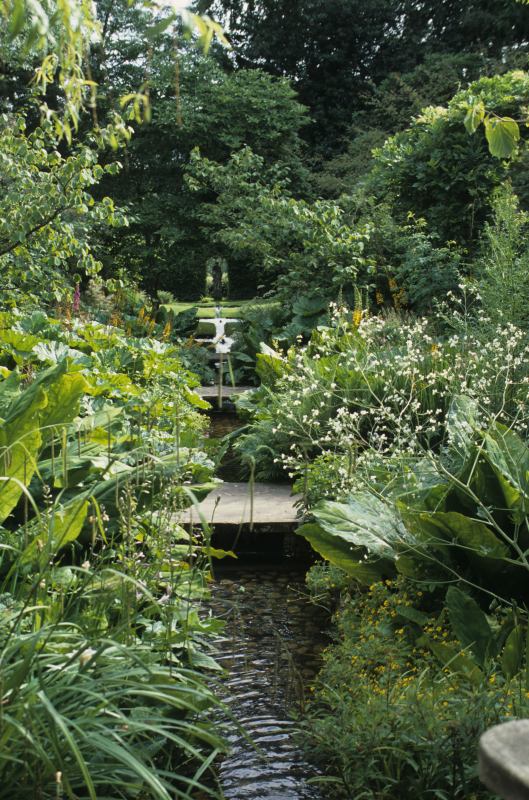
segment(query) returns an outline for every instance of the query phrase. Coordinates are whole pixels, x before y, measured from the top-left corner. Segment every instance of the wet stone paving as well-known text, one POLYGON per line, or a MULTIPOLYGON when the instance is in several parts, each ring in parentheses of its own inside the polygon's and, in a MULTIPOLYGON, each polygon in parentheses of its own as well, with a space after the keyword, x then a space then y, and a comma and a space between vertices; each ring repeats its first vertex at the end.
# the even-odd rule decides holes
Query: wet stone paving
POLYGON ((230 708, 231 718, 225 721, 230 751, 220 766, 219 777, 226 800, 316 800, 322 797, 318 789, 306 781, 317 774, 314 767, 307 763, 293 736, 295 725, 293 717, 302 710, 307 690, 319 667, 321 651, 325 643, 322 632, 325 627, 325 614, 308 602, 303 572, 286 569, 244 568, 236 572, 217 572, 211 604, 214 615, 226 621, 222 636, 217 639, 218 661, 227 672, 219 683, 219 693, 224 703, 230 708))

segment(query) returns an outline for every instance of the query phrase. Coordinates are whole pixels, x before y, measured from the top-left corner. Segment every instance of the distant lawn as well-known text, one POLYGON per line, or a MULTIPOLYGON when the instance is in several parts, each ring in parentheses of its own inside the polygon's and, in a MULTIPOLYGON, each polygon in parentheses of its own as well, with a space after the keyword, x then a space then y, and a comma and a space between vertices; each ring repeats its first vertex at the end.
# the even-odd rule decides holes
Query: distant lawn
MULTIPOLYGON (((198 319, 211 319, 215 317, 215 306, 218 304, 214 301, 206 301, 204 302, 179 302, 164 306, 177 314, 181 313, 193 307, 197 307, 197 313, 196 315, 198 319)), ((274 305, 277 301, 268 299, 256 298, 256 299, 236 301, 227 301, 225 306, 221 301, 221 315, 226 318, 238 318, 242 310, 248 306, 257 305, 261 306, 274 305)))
MULTIPOLYGON (((195 335, 199 337, 212 337, 215 333, 215 328, 213 322, 203 317, 197 324, 195 335)), ((230 336, 238 327, 238 322, 226 322, 225 333, 230 336)))

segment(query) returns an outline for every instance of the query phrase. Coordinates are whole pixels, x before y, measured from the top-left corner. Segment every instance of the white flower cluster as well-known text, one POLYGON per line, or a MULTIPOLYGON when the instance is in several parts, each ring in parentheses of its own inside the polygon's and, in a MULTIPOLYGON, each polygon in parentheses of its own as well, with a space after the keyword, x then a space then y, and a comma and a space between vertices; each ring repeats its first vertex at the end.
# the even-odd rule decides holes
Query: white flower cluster
POLYGON ((363 319, 358 329, 348 321, 350 317, 335 309, 333 315, 334 327, 318 331, 308 346, 291 350, 289 354, 288 371, 278 385, 273 406, 269 410, 273 420, 272 432, 281 444, 275 459, 294 477, 302 475, 315 456, 335 462, 337 482, 344 487, 369 474, 373 463, 397 454, 406 459, 440 444, 445 436, 445 419, 452 397, 463 394, 475 399, 484 413, 493 415, 525 434, 529 413, 526 388, 529 383, 529 342, 524 332, 508 324, 498 327, 493 335, 479 339, 462 330, 443 338, 433 335, 430 322, 424 318, 409 321, 375 317, 363 319))

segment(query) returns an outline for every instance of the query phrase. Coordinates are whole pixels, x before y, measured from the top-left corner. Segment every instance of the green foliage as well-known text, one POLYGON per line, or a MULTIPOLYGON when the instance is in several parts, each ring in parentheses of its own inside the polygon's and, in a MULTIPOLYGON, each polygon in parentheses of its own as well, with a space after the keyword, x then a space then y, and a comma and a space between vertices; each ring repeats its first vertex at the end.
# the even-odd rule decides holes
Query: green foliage
POLYGON ((528 320, 527 272, 529 265, 529 251, 526 244, 528 221, 527 214, 519 209, 519 201, 508 186, 496 192, 493 203, 493 218, 484 228, 479 255, 475 262, 474 270, 484 313, 493 324, 502 321, 526 328, 528 320))
POLYGON ((313 332, 309 344, 290 348, 286 354, 271 351, 259 357, 259 374, 266 388, 245 399, 245 409, 252 414, 251 424, 237 442, 237 449, 261 453, 257 468, 261 474, 287 474, 298 480, 303 493, 308 485, 313 503, 318 495, 318 485, 311 481, 310 466, 318 456, 334 457, 338 467, 333 476, 327 473, 325 493, 334 485, 335 496, 345 497, 354 488, 368 487, 379 473, 389 479, 410 458, 414 459, 428 448, 437 450, 446 437, 445 421, 454 393, 466 393, 508 425, 514 425, 522 433, 527 419, 526 382, 527 339, 524 331, 507 325, 474 329, 474 339, 469 339, 469 318, 459 318, 457 331, 444 339, 428 320, 407 319, 399 315, 362 319, 362 311, 334 310, 329 325, 313 332))
MULTIPOLYGON (((133 796, 140 791, 145 797, 166 800, 173 796, 190 798, 196 787, 208 791, 202 784, 200 770, 187 769, 186 762, 201 756, 201 751, 216 754, 216 740, 208 726, 194 721, 197 711, 212 704, 213 700, 199 674, 191 670, 176 670, 160 664, 158 655, 139 643, 119 644, 107 636, 98 640, 84 632, 76 618, 58 624, 46 623, 33 632, 29 627, 34 617, 30 612, 25 614, 26 631, 15 619, 22 609, 7 602, 2 609, 4 637, 1 674, 10 709, 3 717, 1 726, 4 745, 1 758, 3 780, 2 797, 22 798, 38 790, 48 796, 60 792, 69 797, 133 796)), ((93 592, 93 583, 88 576, 75 577, 72 572, 69 593, 45 579, 49 588, 46 596, 58 601, 82 590, 93 592)))
POLYGON ((436 302, 443 301, 450 293, 457 292, 464 268, 464 255, 454 242, 441 243, 438 236, 429 231, 424 219, 415 219, 411 213, 405 223, 397 223, 385 205, 376 203, 373 198, 359 197, 357 201, 363 218, 370 220, 373 230, 366 248, 366 255, 375 265, 373 305, 386 306, 399 310, 405 309, 420 314, 430 314, 436 302))
POLYGON ((233 57, 239 65, 263 68, 273 74, 288 76, 299 90, 301 101, 309 107, 314 124, 305 132, 314 152, 325 157, 341 151, 344 139, 350 134, 351 119, 363 130, 374 127, 389 133, 406 126, 410 116, 428 104, 444 102, 462 85, 484 73, 490 74, 492 60, 501 71, 503 63, 512 63, 519 51, 523 65, 529 24, 527 12, 510 0, 471 0, 462 4, 456 0, 440 3, 430 0, 419 5, 413 0, 338 0, 324 5, 312 0, 298 0, 294 11, 288 0, 257 0, 251 4, 238 0, 200 0, 196 6, 224 22, 234 46, 233 57))
MULTIPOLYGON (((196 378, 182 369, 176 347, 153 340, 126 338, 121 331, 86 322, 68 331, 55 324, 45 337, 36 338, 29 353, 19 360, 20 367, 39 371, 27 389, 18 370, 6 371, 2 428, 5 481, 2 485, 2 520, 10 513, 35 475, 31 488, 34 497, 40 497, 46 482, 51 488, 63 489, 62 498, 75 498, 79 490, 116 507, 112 492, 118 485, 124 492, 129 484, 141 505, 151 501, 142 488, 139 476, 148 468, 148 481, 156 481, 161 476, 209 478, 211 465, 198 453, 192 454, 191 448, 197 444, 204 422, 195 410, 207 405, 189 388, 197 384, 196 378), (149 420, 154 418, 158 421, 154 430, 149 420), (42 362, 53 366, 42 371, 42 362), (80 400, 84 410, 80 416, 80 400)), ((4 314, 0 331, 0 354, 12 358, 12 332, 17 333, 25 318, 4 314)))
MULTIPOLYGON (((462 643, 454 639, 445 615, 437 616, 427 605, 428 599, 412 585, 403 581, 372 584, 368 590, 360 592, 333 571, 329 575, 331 591, 341 590, 341 603, 335 618, 337 633, 335 641, 326 651, 323 669, 314 687, 305 730, 309 752, 324 768, 325 793, 332 797, 403 798, 431 795, 441 798, 470 797, 483 799, 492 797, 479 782, 475 769, 477 741, 488 726, 527 714, 527 695, 522 681, 505 679, 500 659, 494 658, 485 674, 475 666, 473 672, 444 668, 424 642, 425 638, 440 652, 453 651, 452 664, 459 658, 465 661, 467 651, 462 652, 462 643), (412 614, 417 605, 423 609, 412 614)), ((317 577, 316 591, 326 584, 323 572, 317 577)), ((493 623, 501 628, 501 617, 493 623)))
POLYGON ((285 183, 285 178, 276 168, 267 174, 262 158, 246 148, 233 156, 227 165, 219 165, 195 153, 190 167, 188 183, 195 191, 207 188, 214 193, 215 202, 205 206, 200 213, 209 239, 223 246, 229 272, 233 262, 245 264, 256 284, 259 280, 264 288, 273 288, 285 299, 291 299, 294 293, 315 293, 336 297, 340 291, 348 292, 352 297, 357 279, 364 281, 371 264, 363 255, 371 230, 370 224, 353 226, 345 211, 338 204, 318 199, 311 203, 291 197, 285 183))
POLYGON ((452 585, 448 590, 446 598, 446 606, 453 631, 463 648, 470 648, 479 665, 484 665, 488 657, 495 655, 496 648, 492 630, 486 616, 473 598, 452 585))
POLYGON ((483 124, 491 155, 501 159, 509 158, 516 153, 517 145, 520 139, 520 129, 517 122, 509 117, 498 117, 486 112, 483 101, 479 100, 475 103, 470 102, 464 122, 467 130, 470 134, 474 134, 481 124, 483 124))
MULTIPOLYGON (((525 574, 528 568, 524 542, 529 541, 525 512, 529 490, 527 483, 529 452, 523 440, 503 425, 494 421, 482 428, 477 422, 473 405, 465 397, 455 400, 448 418, 448 447, 437 457, 430 453, 413 464, 408 464, 397 479, 385 484, 384 477, 367 492, 352 494, 345 503, 323 502, 312 511, 317 524, 298 529, 325 558, 354 574, 357 569, 374 571, 378 576, 391 574, 394 569, 407 576, 431 585, 455 579, 508 602, 511 598, 527 601, 525 574)), ((482 640, 484 624, 477 618, 476 626, 481 626, 482 640)), ((484 653, 482 647, 478 661, 482 660, 484 653)))
POLYGON ((361 102, 361 107, 353 113, 344 151, 321 163, 315 177, 318 189, 327 197, 338 197, 342 194, 352 194, 373 165, 373 149, 381 147, 386 139, 397 132, 408 128, 412 119, 420 114, 424 107, 446 105, 460 88, 482 76, 491 76, 519 66, 523 68, 526 63, 513 52, 503 53, 501 60, 484 58, 483 52, 458 52, 430 53, 419 63, 411 69, 391 71, 378 83, 370 83, 361 102))
MULTIPOLYGON (((158 36, 156 52, 151 65, 151 95, 152 119, 148 125, 139 126, 127 149, 127 168, 102 187, 128 212, 130 224, 127 229, 103 232, 99 255, 109 276, 119 269, 134 273, 152 294, 159 289, 169 290, 180 299, 198 299, 205 293, 207 261, 223 255, 202 226, 202 207, 215 201, 209 186, 202 191, 192 191, 184 178, 193 168, 193 150, 198 147, 204 157, 224 166, 242 147, 250 146, 268 168, 277 163, 276 171, 289 171, 296 186, 305 181, 306 170, 301 163, 299 131, 305 120, 305 112, 288 83, 257 71, 224 72, 211 60, 187 48, 180 54, 178 82, 175 86, 174 59, 174 41, 158 36)), ((141 20, 130 32, 131 41, 125 41, 121 32, 119 7, 108 3, 109 29, 104 60, 97 64, 110 94, 113 80, 133 82, 135 78, 134 54, 142 49, 147 21, 141 20), (121 66, 115 73, 115 62, 121 66)), ((234 296, 252 297, 256 289, 254 277, 244 266, 233 263, 230 267, 230 284, 234 296)))
POLYGON ((95 276, 101 267, 90 250, 90 233, 95 223, 115 225, 123 224, 123 216, 115 212, 113 201, 106 196, 96 203, 89 192, 105 173, 114 173, 120 168, 117 163, 104 168, 98 164, 96 151, 87 146, 79 147, 67 157, 61 155, 50 125, 46 124, 28 134, 22 117, 5 115, 0 121, 0 160, 2 164, 2 196, 0 200, 0 266, 3 274, 2 303, 35 302, 37 297, 50 301, 61 299, 81 275, 95 276))
POLYGON ((257 302, 243 309, 240 316, 241 323, 234 331, 234 342, 231 353, 231 357, 236 381, 239 385, 253 385, 259 382, 259 377, 256 372, 256 364, 258 355, 261 351, 263 343, 266 344, 275 338, 285 322, 285 309, 278 303, 261 304, 257 302))
POLYGON ((414 121, 409 129, 392 137, 377 152, 371 181, 379 195, 389 199, 396 213, 403 216, 409 212, 426 219, 430 230, 440 236, 442 241, 455 240, 465 244, 475 239, 487 215, 491 192, 512 172, 523 184, 525 144, 522 136, 511 163, 491 155, 484 129, 476 126, 485 107, 492 116, 488 128, 488 140, 492 135, 496 140, 504 129, 496 118, 519 116, 529 97, 529 83, 526 73, 518 71, 491 78, 483 78, 456 94, 446 107, 428 108, 414 121), (464 126, 464 119, 475 133, 470 137, 464 126), (469 104, 475 110, 469 112, 469 104))
MULTIPOLYGON (((431 311, 435 302, 445 298, 449 293, 457 290, 460 278, 461 262, 461 253, 452 245, 439 245, 436 238, 419 229, 403 229, 398 236, 396 244, 396 255, 399 260, 392 271, 398 287, 404 290, 405 295, 401 303, 415 312, 423 314, 431 311)), ((391 294, 395 297, 395 290, 391 294)))
POLYGON ((175 346, 153 339, 127 337, 123 330, 84 319, 64 324, 37 311, 31 317, 17 311, 0 314, 0 507, 1 533, 0 586, 2 629, 0 650, 2 705, 10 711, 1 717, 3 795, 18 798, 33 794, 95 797, 191 798, 197 790, 216 797, 216 791, 203 785, 203 776, 223 744, 207 722, 207 711, 216 702, 199 669, 219 669, 203 648, 204 637, 219 629, 211 619, 199 620, 195 606, 205 594, 204 562, 216 554, 199 538, 193 538, 175 521, 194 493, 200 498, 211 488, 212 463, 199 448, 204 421, 195 410, 207 406, 191 389, 198 381, 182 368, 175 346))
MULTIPOLYGON (((24 0, 1 0, 0 13, 5 22, 0 41, 3 48, 17 47, 25 56, 39 59, 34 79, 39 94, 43 97, 42 116, 53 119, 56 134, 64 135, 71 144, 72 133, 78 129, 81 115, 86 105, 95 106, 97 87, 86 61, 87 52, 90 47, 102 42, 106 27, 97 19, 97 7, 88 2, 77 3, 70 0, 58 3, 52 0, 35 3, 24 0), (52 104, 48 105, 46 95, 50 85, 55 85, 65 98, 59 114, 52 104)), ((169 6, 153 28, 164 31, 180 20, 188 32, 196 30, 202 47, 207 50, 214 36, 227 45, 221 27, 206 16, 201 17, 185 9, 179 9, 169 6)), ((148 117, 148 98, 138 86, 135 91, 121 98, 121 106, 131 103, 133 116, 137 116, 142 105, 148 117)), ((113 147, 118 147, 118 134, 127 140, 131 136, 119 119, 112 130, 100 131, 113 147)), ((160 14, 162 6, 155 0, 142 4, 143 9, 160 14)), ((134 3, 128 3, 129 15, 133 10, 134 3)))

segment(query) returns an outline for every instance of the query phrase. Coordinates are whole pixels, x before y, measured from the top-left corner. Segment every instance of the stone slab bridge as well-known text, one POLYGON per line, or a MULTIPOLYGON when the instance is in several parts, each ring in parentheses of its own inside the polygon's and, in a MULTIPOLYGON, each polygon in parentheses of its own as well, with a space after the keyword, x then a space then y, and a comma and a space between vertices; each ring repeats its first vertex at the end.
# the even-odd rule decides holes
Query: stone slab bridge
POLYGON ((200 513, 205 518, 206 522, 216 527, 234 527, 272 528, 278 531, 291 531, 300 525, 300 518, 297 505, 301 499, 301 495, 293 495, 290 486, 280 484, 256 483, 252 485, 247 483, 226 483, 219 484, 197 507, 192 507, 185 512, 185 524, 200 525, 200 513))

